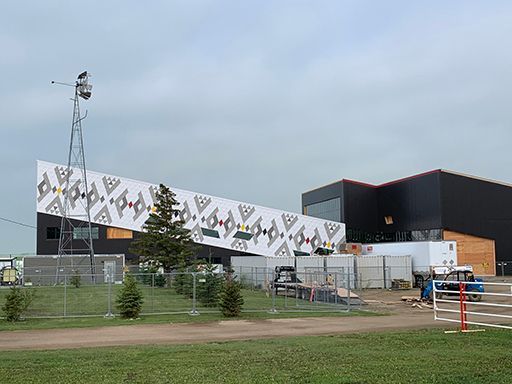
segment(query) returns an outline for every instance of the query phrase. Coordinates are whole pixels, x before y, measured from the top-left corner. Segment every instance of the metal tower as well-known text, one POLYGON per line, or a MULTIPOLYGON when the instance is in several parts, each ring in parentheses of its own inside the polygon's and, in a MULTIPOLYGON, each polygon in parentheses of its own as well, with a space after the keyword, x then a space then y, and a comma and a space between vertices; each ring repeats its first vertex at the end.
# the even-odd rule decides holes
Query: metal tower
MULTIPOLYGON (((90 216, 90 200, 88 188, 81 121, 87 117, 87 111, 82 118, 80 111, 80 98, 87 100, 91 97, 92 85, 88 84, 90 75, 86 71, 79 74, 75 84, 69 84, 57 82, 51 82, 55 84, 74 86, 75 90, 73 100, 73 115, 67 168, 60 170, 61 177, 64 181, 64 188, 58 192, 63 194, 63 207, 58 250, 58 258, 55 284, 59 283, 59 273, 63 265, 63 259, 67 256, 80 255, 84 258, 76 258, 77 263, 89 265, 93 283, 95 279, 95 263, 93 245, 93 237, 90 216)), ((73 265, 75 258, 71 258, 71 265, 73 265)))

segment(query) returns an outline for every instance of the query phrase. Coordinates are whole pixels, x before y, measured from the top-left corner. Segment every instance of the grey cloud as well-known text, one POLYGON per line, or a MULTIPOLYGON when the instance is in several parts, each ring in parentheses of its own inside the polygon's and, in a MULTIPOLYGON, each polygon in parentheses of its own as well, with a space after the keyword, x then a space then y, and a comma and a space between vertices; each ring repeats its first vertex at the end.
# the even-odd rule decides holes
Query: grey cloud
MULTIPOLYGON (((0 59, 0 69, 4 79, 0 92, 0 158, 4 180, 17 192, 7 188, 0 190, 1 201, 8 201, 0 215, 34 223, 35 159, 65 162, 71 111, 68 89, 50 87, 49 80, 72 81, 83 68, 93 72, 94 97, 82 106, 90 111, 84 125, 88 166, 92 169, 154 182, 165 182, 177 187, 300 212, 300 192, 344 177, 377 183, 432 169, 443 167, 507 181, 512 181, 507 145, 512 140, 510 102, 512 52, 508 38, 512 27, 508 20, 512 7, 508 2, 429 2, 428 6, 403 0, 380 3, 355 1, 334 2, 282 1, 256 2, 181 1, 144 4, 125 2, 96 2, 84 9, 68 2, 52 1, 23 8, 15 4, 3 7, 0 43, 9 54, 0 59), (78 13, 87 15, 80 19, 72 18, 78 13)), ((34 233, 1 223, 0 253, 34 250, 34 233)))

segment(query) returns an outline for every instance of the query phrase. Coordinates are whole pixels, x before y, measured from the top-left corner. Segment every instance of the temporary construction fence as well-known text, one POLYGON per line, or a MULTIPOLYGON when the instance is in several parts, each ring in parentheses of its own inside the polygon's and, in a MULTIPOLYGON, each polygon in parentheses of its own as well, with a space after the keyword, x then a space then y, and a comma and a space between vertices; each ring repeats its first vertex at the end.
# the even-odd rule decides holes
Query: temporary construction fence
MULTIPOLYGON (((325 267, 305 266, 302 271, 297 271, 297 274, 312 274, 316 273, 329 274, 336 274, 343 277, 343 287, 353 289, 351 290, 376 289, 412 288, 412 275, 408 265, 387 266, 382 263, 376 263, 376 265, 369 265, 353 267, 348 266, 332 267, 325 267)), ((246 286, 252 289, 260 289, 274 280, 275 268, 263 267, 247 267, 239 266, 233 268, 235 272, 246 286)), ((294 266, 285 264, 281 266, 294 266)))
POLYGON ((288 267, 277 268, 271 276, 268 286, 272 291, 272 299, 274 304, 278 299, 284 302, 285 308, 324 310, 328 309, 329 307, 338 308, 342 307, 349 311, 352 308, 357 308, 365 304, 350 288, 350 275, 335 272, 331 273, 323 271, 297 273, 288 267))
MULTIPOLYGON (((20 275, 20 279, 23 284, 44 285, 49 285, 60 284, 63 280, 65 276, 71 276, 74 274, 80 274, 84 283, 89 278, 95 278, 106 283, 107 275, 114 273, 117 276, 121 276, 125 267, 125 256, 122 254, 95 254, 96 275, 91 274, 90 258, 89 255, 69 255, 59 258, 58 255, 26 255, 22 257, 21 262, 16 266, 20 275)), ((122 282, 122 279, 117 281, 122 282)))
MULTIPOLYGON (((115 303, 122 287, 123 273, 113 272, 105 278, 105 274, 92 275, 61 275, 58 284, 54 284, 54 275, 46 276, 27 285, 21 285, 19 289, 28 290, 33 293, 33 301, 24 315, 26 318, 49 317, 115 316, 119 313, 115 303)), ((142 315, 161 314, 197 314, 219 312, 217 299, 226 274, 211 274, 200 272, 177 272, 175 273, 159 273, 133 274, 142 292, 144 302, 142 308, 142 315)), ((278 287, 273 281, 277 278, 273 275, 257 288, 249 284, 234 273, 234 277, 242 284, 242 294, 244 301, 242 312, 316 311, 345 311, 358 308, 358 303, 340 300, 340 296, 333 297, 333 293, 340 294, 347 283, 341 275, 335 274, 329 277, 310 274, 304 274, 300 277, 301 281, 308 282, 310 290, 306 292, 307 286, 301 291, 288 281, 284 281, 284 285, 278 287)), ((0 287, 0 303, 5 302, 5 297, 9 291, 9 287, 0 287)))
POLYGON ((488 282, 441 281, 435 280, 433 283, 434 316, 436 320, 456 323, 460 324, 461 331, 468 331, 468 325, 499 328, 512 329, 512 284, 508 283, 488 282), (476 289, 483 286, 483 290, 476 289))

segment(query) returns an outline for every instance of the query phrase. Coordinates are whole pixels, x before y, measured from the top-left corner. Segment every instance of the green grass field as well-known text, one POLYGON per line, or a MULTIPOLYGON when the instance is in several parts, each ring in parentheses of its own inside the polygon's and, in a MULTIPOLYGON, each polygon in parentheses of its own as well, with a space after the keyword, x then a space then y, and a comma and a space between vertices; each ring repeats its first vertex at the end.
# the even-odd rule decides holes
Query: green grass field
MULTIPOLYGON (((71 316, 83 316, 92 315, 101 316, 107 312, 109 299, 108 287, 102 283, 95 286, 83 286, 79 288, 58 286, 46 286, 27 288, 35 292, 35 298, 28 311, 26 317, 32 317, 71 316)), ((189 312, 192 307, 192 299, 176 294, 173 288, 164 288, 140 286, 144 296, 143 313, 147 314, 158 313, 168 313, 189 312)), ((267 292, 259 290, 243 290, 244 304, 244 311, 265 311, 272 309, 272 298, 267 292)), ((296 309, 298 304, 303 310, 332 310, 334 306, 321 303, 310 303, 306 300, 297 300, 293 297, 276 296, 275 305, 277 310, 296 309)), ((120 285, 113 285, 111 294, 112 310, 116 314, 115 302, 116 296, 121 287, 120 285)), ((0 303, 4 302, 10 288, 4 287, 0 289, 0 303)), ((197 309, 204 311, 210 311, 213 309, 201 307, 201 302, 197 302, 197 309)))
POLYGON ((174 346, 142 346, 49 351, 10 351, 3 354, 0 360, 0 383, 7 383, 256 383, 466 383, 512 383, 512 366, 511 362, 512 336, 510 332, 492 330, 480 333, 466 334, 445 334, 439 330, 411 332, 286 338, 270 340, 247 341, 174 346))
MULTIPOLYGON (((140 320, 132 321, 123 320, 117 317, 113 319, 104 319, 103 315, 107 313, 108 305, 108 288, 102 284, 95 286, 85 286, 78 288, 56 286, 36 287, 32 288, 36 293, 35 298, 26 315, 27 320, 12 324, 0 318, 0 330, 40 329, 49 328, 105 326, 150 323, 189 322, 201 322, 221 320, 223 317, 216 308, 205 308, 198 304, 199 316, 189 316, 188 312, 192 309, 192 300, 175 293, 174 289, 142 287, 144 295, 143 315, 140 320), (160 312, 169 313, 165 315, 154 314, 160 312), (53 316, 62 318, 43 318, 53 316), (66 309, 66 318, 62 317, 66 309), (64 297, 66 301, 64 307, 64 297)), ((276 297, 275 304, 278 314, 267 313, 272 307, 272 299, 264 291, 254 290, 242 290, 245 303, 243 307, 242 319, 285 318, 293 317, 316 316, 376 315, 365 311, 353 311, 348 313, 342 308, 337 308, 331 305, 317 304, 301 300, 296 303, 295 298, 276 297)), ((115 307, 115 298, 120 286, 114 286, 112 296, 112 309, 114 314, 118 312, 115 307)), ((8 288, 1 288, 0 293, 0 303, 5 302, 5 296, 8 292, 8 288)))

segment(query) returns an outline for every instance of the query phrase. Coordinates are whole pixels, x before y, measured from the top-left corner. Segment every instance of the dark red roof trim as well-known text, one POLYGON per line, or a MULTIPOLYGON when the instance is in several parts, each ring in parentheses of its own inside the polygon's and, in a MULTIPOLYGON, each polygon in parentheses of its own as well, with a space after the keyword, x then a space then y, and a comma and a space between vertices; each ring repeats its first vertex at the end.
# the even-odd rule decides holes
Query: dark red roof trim
POLYGON ((378 188, 398 183, 408 180, 417 178, 440 172, 443 171, 440 169, 435 169, 437 170, 433 170, 418 174, 406 177, 388 182, 378 185, 371 184, 357 181, 348 179, 343 179, 340 181, 359 185, 374 188, 378 188))

